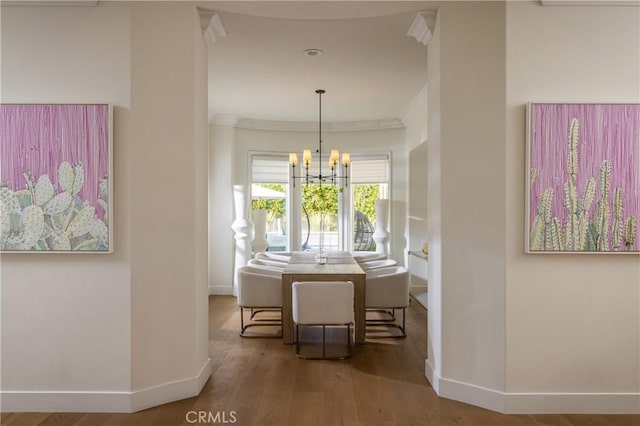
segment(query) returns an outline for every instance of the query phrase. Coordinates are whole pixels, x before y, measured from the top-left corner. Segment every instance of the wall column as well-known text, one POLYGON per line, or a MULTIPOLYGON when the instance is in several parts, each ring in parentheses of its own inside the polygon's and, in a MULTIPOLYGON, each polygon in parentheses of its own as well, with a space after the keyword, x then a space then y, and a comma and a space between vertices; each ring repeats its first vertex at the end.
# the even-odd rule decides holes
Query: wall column
POLYGON ((505 297, 506 279, 505 216, 506 86, 505 82, 506 46, 506 5, 502 2, 461 2, 444 4, 438 11, 436 31, 428 46, 429 110, 428 164, 429 306, 428 314, 429 344, 427 374, 438 395, 503 412, 505 408, 505 297))
POLYGON ((131 236, 132 240, 131 339, 132 344, 131 379, 133 411, 198 394, 210 374, 210 361, 208 356, 207 247, 206 190, 207 172, 207 104, 206 100, 207 74, 206 48, 196 7, 185 4, 155 2, 131 4, 131 107, 132 147, 131 236))
POLYGON ((235 159, 234 151, 235 139, 235 125, 239 117, 233 115, 216 115, 213 119, 210 128, 209 153, 209 219, 210 223, 209 232, 209 293, 213 295, 233 295, 234 269, 234 233, 231 228, 234 217, 233 178, 235 159))

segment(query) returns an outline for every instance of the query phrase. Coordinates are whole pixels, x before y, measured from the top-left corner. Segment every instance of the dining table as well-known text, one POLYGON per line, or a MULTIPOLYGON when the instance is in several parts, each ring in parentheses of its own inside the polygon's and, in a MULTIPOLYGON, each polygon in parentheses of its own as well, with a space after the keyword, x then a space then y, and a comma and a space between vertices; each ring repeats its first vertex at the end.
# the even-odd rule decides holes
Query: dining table
POLYGON ((365 292, 366 274, 357 262, 349 252, 323 252, 324 259, 316 260, 317 252, 293 252, 282 274, 282 332, 284 344, 295 344, 294 327, 292 309, 292 286, 294 282, 307 281, 351 281, 354 285, 354 316, 355 322, 354 329, 355 335, 354 340, 357 345, 365 342, 365 322, 366 318, 365 301, 365 292))

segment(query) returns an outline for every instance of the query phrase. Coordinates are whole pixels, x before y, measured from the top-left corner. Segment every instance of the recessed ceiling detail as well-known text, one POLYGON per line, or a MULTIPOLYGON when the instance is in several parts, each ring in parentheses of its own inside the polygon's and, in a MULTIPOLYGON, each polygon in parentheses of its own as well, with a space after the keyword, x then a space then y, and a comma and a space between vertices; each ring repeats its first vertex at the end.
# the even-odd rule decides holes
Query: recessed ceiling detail
MULTIPOLYGON (((323 122, 361 122, 401 118, 407 107, 424 86, 427 79, 427 55, 423 45, 408 37, 407 30, 415 19, 416 13, 412 11, 394 15, 353 19, 323 19, 311 20, 269 18, 218 12, 228 36, 209 45, 208 57, 209 87, 209 117, 222 113, 232 113, 251 119, 281 122, 314 122, 317 117, 317 100, 312 96, 318 87, 326 88, 326 106, 323 110, 323 122), (325 53, 308 58, 302 53, 308 49, 320 49, 325 53)), ((299 8, 308 7, 299 2, 299 8)))
POLYGON ((313 57, 321 55, 324 53, 321 49, 313 48, 309 48, 311 49, 306 49, 303 51, 304 55, 311 57, 313 57))

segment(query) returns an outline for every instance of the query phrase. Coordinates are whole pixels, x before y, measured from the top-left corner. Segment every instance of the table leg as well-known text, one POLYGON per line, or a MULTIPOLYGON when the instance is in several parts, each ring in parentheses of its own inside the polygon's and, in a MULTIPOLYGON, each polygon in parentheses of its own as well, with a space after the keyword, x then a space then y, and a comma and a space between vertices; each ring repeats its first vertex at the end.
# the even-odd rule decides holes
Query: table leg
POLYGON ((293 322, 292 311, 292 276, 288 275, 282 274, 282 326, 283 344, 293 344, 294 342, 293 322))
POLYGON ((359 276, 354 279, 355 291, 355 344, 365 344, 366 315, 365 300, 365 276, 359 276))

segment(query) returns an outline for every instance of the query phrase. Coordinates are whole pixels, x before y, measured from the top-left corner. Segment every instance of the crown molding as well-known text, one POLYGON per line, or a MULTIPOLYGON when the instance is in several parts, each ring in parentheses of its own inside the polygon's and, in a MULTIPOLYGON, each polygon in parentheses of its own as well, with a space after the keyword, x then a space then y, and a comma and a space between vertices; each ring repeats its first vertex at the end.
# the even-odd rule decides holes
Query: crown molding
POLYGON ((1 0, 0 5, 3 7, 10 6, 17 7, 24 7, 28 6, 32 7, 51 6, 51 7, 58 6, 76 6, 93 7, 97 6, 101 2, 98 0, 1 0))
POLYGON ((216 11, 202 8, 197 8, 199 14, 201 27, 203 31, 203 35, 208 45, 215 43, 218 39, 226 37, 227 34, 219 15, 216 11))
POLYGON ((432 11, 424 11, 422 12, 418 12, 410 28, 407 33, 407 36, 411 36, 426 46, 429 41, 432 37, 435 28, 436 14, 438 12, 432 11))
POLYGON ((215 114, 211 120, 211 123, 215 125, 219 125, 236 126, 241 118, 238 114, 215 114))
MULTIPOLYGON (((263 120, 244 118, 240 118, 235 127, 239 128, 257 130, 279 131, 302 132, 318 132, 318 122, 292 122, 263 120)), ((322 128, 323 132, 344 132, 393 129, 404 128, 402 121, 398 119, 384 119, 380 120, 353 121, 345 122, 331 122, 323 123, 322 128)))
POLYGON ((640 6, 640 0, 540 0, 541 6, 640 6))

